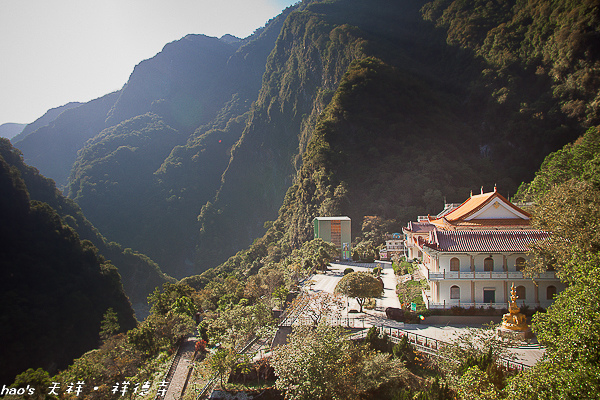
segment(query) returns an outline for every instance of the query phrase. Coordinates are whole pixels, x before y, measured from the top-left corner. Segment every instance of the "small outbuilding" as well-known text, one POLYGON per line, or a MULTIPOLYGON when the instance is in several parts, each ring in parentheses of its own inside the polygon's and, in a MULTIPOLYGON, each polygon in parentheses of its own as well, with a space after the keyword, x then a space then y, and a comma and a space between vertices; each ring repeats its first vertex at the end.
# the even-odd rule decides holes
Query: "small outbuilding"
POLYGON ((351 259, 351 219, 346 216, 337 216, 335 217, 317 217, 313 219, 314 231, 314 238, 320 238, 335 245, 340 251, 340 255, 342 259, 351 259))

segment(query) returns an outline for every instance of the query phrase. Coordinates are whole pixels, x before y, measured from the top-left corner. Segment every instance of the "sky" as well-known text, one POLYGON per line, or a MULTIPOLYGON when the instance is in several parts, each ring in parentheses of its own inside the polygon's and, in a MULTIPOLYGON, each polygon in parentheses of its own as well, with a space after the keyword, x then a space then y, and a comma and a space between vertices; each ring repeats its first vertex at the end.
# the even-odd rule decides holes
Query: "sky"
POLYGON ((29 123, 40 117, 49 109, 74 101, 85 102, 122 88, 136 64, 157 54, 168 43, 190 34, 203 34, 216 37, 229 34, 242 38, 247 37, 288 6, 294 4, 299 0, 28 0, 0 0, 0 125, 8 122, 29 123))

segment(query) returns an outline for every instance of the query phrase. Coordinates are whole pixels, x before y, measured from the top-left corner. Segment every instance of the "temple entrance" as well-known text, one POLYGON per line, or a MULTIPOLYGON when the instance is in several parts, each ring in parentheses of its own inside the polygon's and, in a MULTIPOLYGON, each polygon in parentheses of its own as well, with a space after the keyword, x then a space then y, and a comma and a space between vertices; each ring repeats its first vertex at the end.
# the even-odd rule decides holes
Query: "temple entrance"
POLYGON ((491 303, 495 303, 495 289, 485 289, 484 287, 483 294, 483 302, 487 304, 491 303))

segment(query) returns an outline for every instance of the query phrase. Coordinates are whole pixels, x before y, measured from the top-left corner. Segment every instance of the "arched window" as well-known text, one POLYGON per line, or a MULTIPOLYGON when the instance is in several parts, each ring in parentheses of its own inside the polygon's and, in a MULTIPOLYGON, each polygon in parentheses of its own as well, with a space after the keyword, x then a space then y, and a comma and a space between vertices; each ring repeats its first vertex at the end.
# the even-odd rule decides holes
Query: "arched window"
POLYGON ((546 292, 546 296, 547 300, 552 300, 556 294, 557 292, 557 290, 555 286, 551 285, 549 287, 548 285, 546 292))
POLYGON ((516 260, 515 264, 516 266, 516 271, 522 271, 525 267, 525 259, 522 257, 518 257, 516 260))
POLYGON ((526 289, 524 286, 520 285, 516 287, 516 294, 518 298, 518 299, 522 300, 526 299, 526 289))
POLYGON ((459 287, 455 285, 450 288, 450 299, 460 299, 460 287, 459 287))
POLYGON ((459 271, 460 269, 460 260, 457 258, 455 257, 450 260, 450 271, 459 271))
POLYGON ((492 257, 487 257, 484 261, 484 271, 493 271, 494 269, 494 261, 492 257))

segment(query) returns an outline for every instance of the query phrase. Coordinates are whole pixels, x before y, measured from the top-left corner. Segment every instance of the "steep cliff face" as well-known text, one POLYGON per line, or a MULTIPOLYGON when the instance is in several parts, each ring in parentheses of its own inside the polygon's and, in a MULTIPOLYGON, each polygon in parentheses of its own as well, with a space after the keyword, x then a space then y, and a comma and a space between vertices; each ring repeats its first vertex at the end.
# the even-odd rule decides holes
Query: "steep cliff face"
POLYGON ((138 65, 107 117, 107 125, 122 121, 104 130, 85 145, 73 167, 69 185, 69 196, 77 201, 91 221, 107 236, 147 254, 175 276, 183 277, 193 265, 195 248, 199 231, 197 217, 203 204, 214 197, 230 157, 230 149, 239 138, 246 123, 246 113, 257 97, 268 54, 272 49, 290 8, 249 38, 240 41, 222 40, 193 34, 168 45, 157 56, 138 65))
POLYGON ((239 249, 248 245, 264 232, 263 222, 274 219, 295 173, 295 163, 310 134, 308 127, 325 106, 351 61, 364 57, 364 33, 354 27, 332 23, 325 15, 313 12, 309 6, 305 11, 292 13, 287 20, 268 60, 261 90, 242 135, 234 147, 215 201, 203 208, 199 218, 202 225, 197 254, 199 266, 214 266, 239 249))

